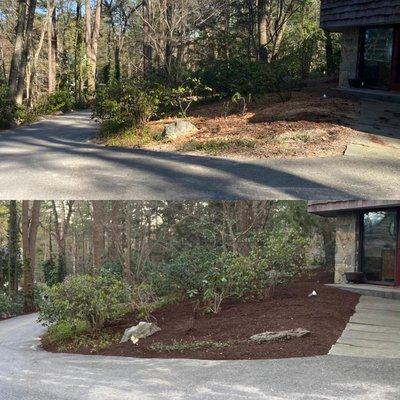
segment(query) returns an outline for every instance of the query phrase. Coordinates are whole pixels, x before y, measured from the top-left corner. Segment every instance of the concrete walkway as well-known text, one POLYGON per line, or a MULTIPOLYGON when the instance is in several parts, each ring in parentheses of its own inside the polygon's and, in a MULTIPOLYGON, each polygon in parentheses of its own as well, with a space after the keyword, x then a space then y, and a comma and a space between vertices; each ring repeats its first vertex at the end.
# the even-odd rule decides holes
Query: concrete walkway
POLYGON ((385 151, 366 157, 362 155, 319 158, 289 159, 240 160, 188 155, 170 152, 147 151, 138 149, 108 148, 90 142, 99 126, 91 120, 89 112, 77 112, 42 121, 31 125, 0 133, 0 199, 11 199, 92 199, 144 200, 155 199, 161 200, 200 199, 311 199, 375 199, 378 192, 380 199, 400 199, 400 159, 385 151))
POLYGON ((361 296, 360 301, 356 308, 356 312, 351 318, 342 335, 337 342, 332 348, 329 354, 334 355, 376 358, 400 358, 400 301, 398 300, 367 296, 361 296))

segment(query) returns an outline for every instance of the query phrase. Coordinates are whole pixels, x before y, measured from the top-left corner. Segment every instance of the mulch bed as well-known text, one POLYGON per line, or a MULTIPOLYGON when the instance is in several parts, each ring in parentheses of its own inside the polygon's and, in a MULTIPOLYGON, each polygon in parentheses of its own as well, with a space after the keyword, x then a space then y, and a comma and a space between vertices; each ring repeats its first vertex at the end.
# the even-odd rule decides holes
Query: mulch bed
MULTIPOLYGON (((261 359, 284 358, 325 355, 340 336, 354 310, 359 298, 356 294, 324 286, 324 283, 332 282, 332 273, 320 272, 309 278, 303 278, 293 283, 277 287, 272 296, 261 301, 253 301, 245 303, 231 302, 225 303, 219 315, 193 313, 193 301, 185 301, 154 312, 151 318, 162 330, 148 338, 140 340, 137 346, 130 342, 114 344, 98 352, 103 355, 155 358, 184 358, 221 360, 228 359, 261 359), (187 342, 209 340, 220 342, 235 342, 229 347, 184 351, 160 352, 149 349, 150 345, 161 342, 169 344, 175 341, 187 343, 187 342), (247 342, 234 343, 246 339, 250 336, 261 332, 292 329, 303 328, 309 330, 311 334, 302 338, 262 344, 247 342), (307 297, 314 290, 319 294, 315 297, 307 297)), ((108 332, 123 334, 125 329, 138 323, 133 315, 112 324, 107 328, 108 332)), ((57 352, 57 348, 44 341, 44 349, 57 352)), ((76 349, 76 353, 89 354, 89 349, 76 349)))

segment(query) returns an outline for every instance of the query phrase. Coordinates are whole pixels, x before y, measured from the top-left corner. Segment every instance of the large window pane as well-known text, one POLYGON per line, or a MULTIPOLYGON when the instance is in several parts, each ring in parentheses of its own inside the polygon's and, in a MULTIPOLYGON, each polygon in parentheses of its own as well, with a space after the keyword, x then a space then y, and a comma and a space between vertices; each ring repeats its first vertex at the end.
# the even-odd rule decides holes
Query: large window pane
POLYGON ((367 29, 365 32, 364 63, 364 77, 365 85, 367 86, 385 89, 389 89, 390 85, 391 71, 393 51, 394 28, 390 27, 382 28, 367 29))
POLYGON ((396 257, 397 235, 396 231, 397 215, 396 211, 380 211, 376 212, 364 213, 364 247, 363 262, 364 272, 367 280, 386 283, 394 283, 396 275, 396 257))

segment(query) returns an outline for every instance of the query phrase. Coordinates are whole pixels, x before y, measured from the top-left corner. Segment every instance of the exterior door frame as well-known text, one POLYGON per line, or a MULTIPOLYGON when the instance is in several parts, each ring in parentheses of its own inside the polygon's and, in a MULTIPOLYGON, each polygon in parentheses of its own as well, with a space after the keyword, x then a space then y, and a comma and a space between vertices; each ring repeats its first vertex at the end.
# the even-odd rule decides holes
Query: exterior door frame
POLYGON ((400 286, 400 208, 387 208, 385 209, 379 209, 361 210, 358 215, 359 229, 359 242, 358 261, 359 265, 358 269, 360 272, 364 272, 364 226, 363 222, 364 220, 363 215, 368 212, 391 211, 396 211, 396 222, 395 227, 397 228, 396 237, 397 246, 396 251, 396 264, 395 281, 393 284, 380 281, 369 281, 365 280, 366 283, 379 285, 386 286, 400 286))

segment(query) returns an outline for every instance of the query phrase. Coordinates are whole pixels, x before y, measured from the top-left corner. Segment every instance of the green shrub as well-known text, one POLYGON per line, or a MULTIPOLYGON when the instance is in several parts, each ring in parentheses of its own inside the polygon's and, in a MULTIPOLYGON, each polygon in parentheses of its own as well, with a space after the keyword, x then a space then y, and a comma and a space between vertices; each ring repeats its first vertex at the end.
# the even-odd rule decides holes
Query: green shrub
POLYGON ((6 129, 10 127, 15 119, 17 110, 17 108, 13 102, 9 98, 8 86, 4 85, 0 85, 0 129, 6 129))
POLYGON ((107 86, 100 87, 97 91, 94 107, 94 116, 98 117, 104 120, 111 120, 115 125, 116 129, 120 129, 124 127, 142 127, 155 114, 159 101, 156 95, 150 91, 146 90, 143 84, 139 82, 123 82, 119 83, 114 83, 107 86))
POLYGON ((82 334, 88 331, 89 327, 86 322, 78 320, 74 320, 70 321, 61 321, 56 324, 50 326, 47 332, 47 336, 50 342, 55 343, 62 343, 82 334))
POLYGON ((43 272, 44 278, 46 285, 51 286, 52 286, 58 282, 57 275, 57 267, 54 259, 50 258, 41 264, 41 268, 43 272))
POLYGON ((125 314, 128 310, 128 305, 129 298, 127 290, 122 281, 110 276, 102 276, 80 275, 68 277, 63 283, 57 284, 52 287, 45 286, 42 292, 44 300, 40 305, 39 318, 44 324, 60 323, 61 321, 65 321, 69 322, 77 320, 83 321, 92 329, 98 329, 102 328, 107 320, 113 319, 125 314))
POLYGON ((219 60, 208 64, 201 69, 198 74, 204 85, 212 89, 214 93, 221 95, 222 97, 231 96, 239 92, 243 95, 265 93, 276 90, 283 78, 285 71, 279 63, 273 63, 269 64, 257 61, 246 61, 238 59, 233 59, 229 60, 219 60))
POLYGON ((73 94, 66 90, 60 90, 52 93, 47 97, 45 107, 46 108, 45 113, 51 113, 49 114, 55 113, 60 111, 65 112, 71 111, 74 107, 74 99, 73 94))
POLYGON ((12 310, 12 299, 5 293, 0 292, 0 318, 2 317, 6 317, 11 316, 12 310))
POLYGON ((200 292, 203 285, 203 281, 218 258, 218 253, 214 252, 202 247, 198 247, 184 251, 181 251, 177 256, 157 267, 154 267, 150 273, 150 278, 152 285, 155 289, 157 294, 162 296, 166 294, 177 293, 188 296, 193 296, 200 292))
POLYGON ((10 297, 7 293, 1 292, 0 293, 0 317, 3 316, 15 316, 21 314, 23 310, 23 302, 24 300, 22 292, 18 292, 17 294, 14 298, 10 297))

